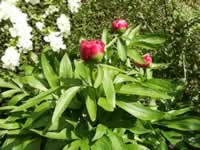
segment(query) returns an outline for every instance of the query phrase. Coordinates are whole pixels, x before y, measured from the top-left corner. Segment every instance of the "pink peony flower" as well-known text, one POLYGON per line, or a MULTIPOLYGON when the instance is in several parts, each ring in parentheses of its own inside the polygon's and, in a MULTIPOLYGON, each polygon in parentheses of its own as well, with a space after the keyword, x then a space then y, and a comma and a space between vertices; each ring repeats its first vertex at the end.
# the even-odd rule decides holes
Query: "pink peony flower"
POLYGON ((143 64, 137 63, 139 62, 134 62, 136 66, 140 67, 147 68, 152 64, 152 58, 150 54, 148 53, 142 56, 145 63, 143 64))
POLYGON ((85 61, 93 60, 98 61, 98 62, 102 60, 104 53, 105 44, 100 40, 83 40, 80 45, 80 52, 81 58, 85 61))
POLYGON ((112 26, 112 30, 115 31, 123 32, 128 28, 128 24, 125 20, 121 19, 116 19, 118 20, 113 21, 112 26))

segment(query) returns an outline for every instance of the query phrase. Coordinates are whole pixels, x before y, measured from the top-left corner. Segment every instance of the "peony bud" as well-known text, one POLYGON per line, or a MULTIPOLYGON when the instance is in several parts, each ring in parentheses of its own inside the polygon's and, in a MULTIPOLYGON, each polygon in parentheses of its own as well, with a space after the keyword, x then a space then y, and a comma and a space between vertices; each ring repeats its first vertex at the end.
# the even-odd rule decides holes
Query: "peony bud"
POLYGON ((81 57, 84 61, 88 61, 92 60, 98 62, 102 60, 104 53, 105 44, 100 40, 84 40, 81 42, 80 49, 80 53, 81 57))
POLYGON ((137 62, 135 62, 135 65, 139 67, 148 68, 152 63, 152 58, 150 54, 146 54, 142 56, 143 59, 145 63, 143 64, 141 64, 137 62))
POLYGON ((117 31, 122 33, 128 28, 128 24, 125 20, 121 19, 116 19, 118 20, 113 21, 112 25, 112 29, 113 31, 117 31))

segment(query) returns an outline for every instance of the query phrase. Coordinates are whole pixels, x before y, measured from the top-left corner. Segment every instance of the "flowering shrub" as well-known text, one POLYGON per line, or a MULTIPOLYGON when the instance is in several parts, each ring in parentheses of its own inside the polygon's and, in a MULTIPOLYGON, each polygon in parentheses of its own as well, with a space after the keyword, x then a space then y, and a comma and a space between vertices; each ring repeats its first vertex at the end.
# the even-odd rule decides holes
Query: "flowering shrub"
POLYGON ((71 25, 69 16, 73 13, 77 13, 81 5, 81 0, 68 0, 67 2, 68 6, 68 10, 61 9, 64 2, 60 4, 54 5, 50 2, 40 2, 40 0, 25 0, 25 2, 21 2, 21 0, 4 0, 0 2, 0 22, 3 22, 3 27, 1 26, 4 32, 5 33, 11 36, 6 35, 9 39, 1 48, 5 48, 3 54, 4 54, 1 58, 2 63, 2 67, 8 69, 12 70, 16 70, 16 67, 19 67, 20 63, 19 54, 23 57, 24 53, 32 52, 35 56, 34 51, 36 50, 36 42, 39 42, 40 44, 38 48, 40 50, 49 47, 56 52, 60 52, 60 50, 65 50, 67 46, 64 40, 68 38, 71 33, 71 25), (35 13, 23 12, 24 5, 28 5, 31 9, 33 7, 38 10, 35 13), (47 21, 52 17, 56 17, 52 22, 47 24, 47 21), (44 9, 45 10, 41 11, 41 7, 36 7, 44 5, 44 9), (14 55, 12 57, 10 51, 12 49, 14 55))

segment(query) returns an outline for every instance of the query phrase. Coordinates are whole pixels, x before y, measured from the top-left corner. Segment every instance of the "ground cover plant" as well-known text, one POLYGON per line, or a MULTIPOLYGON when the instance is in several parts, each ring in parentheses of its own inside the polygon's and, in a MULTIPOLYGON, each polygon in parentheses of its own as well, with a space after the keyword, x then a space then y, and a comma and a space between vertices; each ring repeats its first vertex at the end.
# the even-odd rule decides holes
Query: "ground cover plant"
MULTIPOLYGON (((196 149, 200 148, 200 126, 199 109, 197 95, 186 96, 186 90, 188 86, 188 73, 185 62, 181 60, 181 66, 176 73, 184 72, 182 77, 174 77, 171 71, 174 63, 166 61, 164 56, 170 52, 167 46, 171 45, 172 36, 160 31, 156 32, 144 30, 144 25, 140 22, 130 22, 130 20, 117 17, 108 20, 101 30, 90 32, 90 25, 84 26, 85 30, 80 33, 79 27, 71 29, 73 22, 78 21, 76 14, 84 15, 84 9, 80 8, 96 5, 94 1, 67 1, 29 0, 23 1, 7 0, 0 2, 0 18, 3 28, 2 36, 7 37, 1 39, 2 56, 1 58, 0 89, 0 146, 2 150, 74 150, 139 150, 196 149), (193 97, 193 100, 185 101, 185 97, 189 98, 193 97), (77 28, 76 35, 71 35, 77 28), (12 9, 14 15, 9 13, 12 9)), ((192 32, 198 30, 198 24, 195 28, 192 32)), ((182 50, 180 56, 185 56, 182 50)), ((129 2, 124 0, 124 4, 129 2)), ((95 2, 100 5, 98 1, 95 2)))

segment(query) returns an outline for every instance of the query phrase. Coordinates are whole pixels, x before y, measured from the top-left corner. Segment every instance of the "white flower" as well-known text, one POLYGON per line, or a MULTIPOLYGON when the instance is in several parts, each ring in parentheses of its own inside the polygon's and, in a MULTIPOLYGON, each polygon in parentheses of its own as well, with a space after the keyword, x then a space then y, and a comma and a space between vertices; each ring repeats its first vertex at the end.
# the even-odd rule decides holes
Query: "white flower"
POLYGON ((58 52, 61 50, 59 49, 66 49, 66 46, 63 41, 63 37, 61 33, 59 32, 51 32, 49 35, 44 37, 44 39, 45 41, 50 43, 50 47, 51 47, 53 51, 58 52))
POLYGON ((57 25, 60 31, 63 35, 65 37, 66 37, 71 34, 70 30, 71 30, 70 18, 63 14, 62 13, 58 19, 57 17, 57 25))
POLYGON ((40 3, 40 0, 24 0, 28 3, 30 3, 34 5, 40 3))
POLYGON ((3 63, 3 68, 9 69, 11 70, 15 70, 15 67, 19 66, 20 55, 14 47, 10 47, 5 50, 5 54, 1 57, 1 59, 3 63))
POLYGON ((46 9, 45 13, 44 17, 45 17, 59 11, 59 10, 56 6, 52 5, 51 5, 46 9))
POLYGON ((23 37, 19 38, 19 39, 17 43, 17 47, 21 48, 20 49, 20 52, 27 53, 28 51, 33 49, 33 45, 32 41, 24 37, 23 37))
POLYGON ((36 28, 41 31, 44 27, 44 24, 41 22, 36 22, 36 28))
POLYGON ((16 2, 20 1, 18 0, 2 0, 5 2, 12 4, 16 4, 16 2))
POLYGON ((81 6, 81 0, 68 0, 68 6, 71 12, 73 13, 77 13, 78 11, 81 6))
POLYGON ((28 24, 28 18, 27 14, 23 13, 21 10, 11 3, 5 2, 1 2, 0 5, 0 22, 3 18, 3 20, 11 19, 10 20, 13 26, 12 28, 9 28, 9 31, 12 37, 14 38, 18 37, 17 46, 25 52, 32 50, 32 40, 31 42, 32 34, 31 36, 32 29, 28 24))

